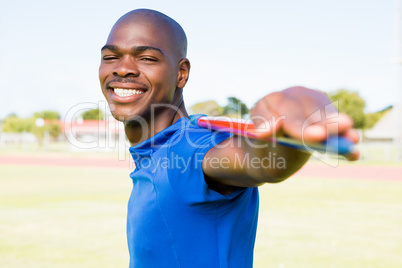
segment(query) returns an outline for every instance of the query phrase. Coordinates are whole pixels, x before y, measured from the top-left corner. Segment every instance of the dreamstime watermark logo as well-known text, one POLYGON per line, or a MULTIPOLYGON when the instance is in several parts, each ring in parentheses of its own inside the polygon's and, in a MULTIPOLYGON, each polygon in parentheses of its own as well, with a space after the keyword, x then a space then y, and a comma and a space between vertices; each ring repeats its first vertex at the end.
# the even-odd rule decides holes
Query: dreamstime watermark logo
MULTIPOLYGON (((227 162, 234 161, 235 165, 253 168, 257 166, 269 168, 279 168, 286 167, 285 156, 281 155, 277 147, 278 143, 308 152, 321 161, 331 166, 337 166, 339 162, 339 157, 330 157, 330 152, 336 154, 337 142, 336 136, 331 145, 331 150, 327 149, 325 144, 310 144, 305 142, 305 130, 309 127, 320 122, 324 122, 328 133, 337 133, 339 113, 333 111, 333 103, 329 104, 322 110, 318 110, 309 116, 303 123, 301 129, 301 140, 292 140, 277 136, 276 132, 270 131, 277 128, 278 124, 288 119, 285 115, 268 118, 257 116, 250 118, 247 122, 258 122, 259 128, 248 129, 251 124, 240 130, 236 130, 240 122, 236 119, 226 118, 226 125, 211 133, 208 140, 200 143, 194 140, 194 132, 205 131, 199 128, 189 128, 187 124, 192 124, 187 120, 182 120, 176 124, 181 124, 178 129, 186 129, 190 131, 178 131, 173 138, 169 140, 167 144, 162 144, 153 138, 159 124, 157 117, 161 111, 166 111, 170 109, 180 117, 186 117, 177 107, 167 104, 155 104, 151 105, 148 119, 138 116, 122 123, 125 119, 117 117, 120 121, 109 115, 103 120, 87 122, 80 117, 83 112, 92 109, 110 110, 113 115, 115 107, 108 105, 104 100, 97 103, 86 102, 75 105, 67 113, 64 120, 64 134, 72 147, 83 150, 111 150, 118 151, 118 160, 126 160, 127 154, 130 144, 125 135, 124 124, 135 125, 137 130, 136 134, 141 141, 150 138, 149 143, 151 147, 168 146, 174 146, 178 144, 183 144, 195 151, 211 145, 219 149, 223 149, 231 147, 260 150, 266 152, 258 157, 247 157, 242 160, 236 154, 231 160, 228 158, 212 159, 211 164, 220 166, 224 168, 228 166, 227 162), (231 132, 243 137, 229 139, 222 143, 221 132, 231 132), (263 141, 255 138, 264 131, 273 132, 263 141), (254 133, 254 135, 245 135, 245 133, 254 133)), ((172 159, 168 161, 163 160, 155 166, 178 166, 178 163, 187 163, 185 159, 178 160, 172 159)), ((214 129, 213 125, 205 124, 205 128, 214 129)))

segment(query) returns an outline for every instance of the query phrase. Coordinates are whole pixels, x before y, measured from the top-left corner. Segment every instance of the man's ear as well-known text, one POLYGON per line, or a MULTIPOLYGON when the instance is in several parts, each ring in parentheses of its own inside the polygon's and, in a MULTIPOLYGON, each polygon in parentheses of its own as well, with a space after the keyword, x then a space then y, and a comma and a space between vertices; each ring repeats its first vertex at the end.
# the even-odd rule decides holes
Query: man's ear
POLYGON ((189 78, 190 67, 190 63, 188 59, 186 58, 184 58, 180 60, 179 64, 177 82, 177 88, 183 89, 186 84, 189 78))

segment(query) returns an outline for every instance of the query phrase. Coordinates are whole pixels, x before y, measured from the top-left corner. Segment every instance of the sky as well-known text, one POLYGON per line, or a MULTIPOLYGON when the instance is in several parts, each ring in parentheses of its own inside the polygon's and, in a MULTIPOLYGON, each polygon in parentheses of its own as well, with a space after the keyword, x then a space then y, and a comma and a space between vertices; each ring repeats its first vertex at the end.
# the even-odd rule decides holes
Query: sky
POLYGON ((99 86, 98 71, 100 60, 100 48, 104 45, 111 27, 120 16, 135 8, 150 8, 164 13, 178 21, 186 32, 189 44, 188 57, 191 63, 190 79, 183 93, 187 108, 200 101, 215 100, 221 105, 225 105, 227 97, 234 96, 251 106, 266 94, 292 86, 299 85, 330 92, 342 88, 356 91, 366 100, 366 112, 373 112, 394 104, 402 94, 398 95, 397 65, 392 60, 396 58, 395 21, 395 5, 393 0, 344 0, 330 1, 314 0, 206 1, 118 1, 86 1, 82 0, 56 1, 0 0, 0 119, 13 112, 21 117, 29 117, 35 112, 46 110, 56 110, 66 117, 79 107, 104 107, 104 99, 99 86))

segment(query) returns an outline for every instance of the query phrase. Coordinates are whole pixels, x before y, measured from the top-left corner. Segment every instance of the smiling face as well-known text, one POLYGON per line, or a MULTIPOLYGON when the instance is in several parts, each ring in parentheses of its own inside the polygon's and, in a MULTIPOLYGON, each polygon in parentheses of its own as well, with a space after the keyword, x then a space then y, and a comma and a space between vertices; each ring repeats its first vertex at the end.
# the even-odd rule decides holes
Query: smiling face
MULTIPOLYGON (((114 26, 102 51, 102 57, 99 71, 99 75, 102 91, 111 109, 112 114, 117 120, 126 122, 141 117, 149 120, 152 104, 168 104, 173 105, 182 98, 181 93, 188 76, 187 69, 187 77, 183 77, 183 62, 189 62, 184 58, 177 41, 178 40, 173 28, 166 21, 154 16, 138 15, 123 16, 114 26)), ((164 113, 162 108, 158 113, 164 113)))

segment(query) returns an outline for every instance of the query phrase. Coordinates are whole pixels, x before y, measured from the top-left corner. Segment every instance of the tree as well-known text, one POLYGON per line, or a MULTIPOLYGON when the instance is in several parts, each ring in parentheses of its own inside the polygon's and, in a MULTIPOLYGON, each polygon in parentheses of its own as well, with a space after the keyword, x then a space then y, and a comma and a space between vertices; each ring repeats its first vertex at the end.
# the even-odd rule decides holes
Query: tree
POLYGON ((209 101, 208 101, 197 103, 190 107, 191 112, 195 114, 205 114, 209 116, 219 116, 223 114, 224 110, 216 101, 211 100, 209 101))
POLYGON ((3 123, 3 131, 6 132, 22 133, 23 132, 31 132, 34 125, 35 119, 33 118, 20 118, 15 115, 13 115, 6 118, 3 123))
POLYGON ((52 120, 60 119, 60 115, 59 112, 55 111, 44 111, 40 112, 35 112, 33 116, 33 117, 37 118, 41 118, 47 120, 45 119, 52 120))
POLYGON ((345 89, 340 89, 328 95, 340 112, 344 113, 350 116, 354 122, 354 127, 360 129, 364 129, 365 125, 366 116, 364 112, 365 105, 365 101, 361 98, 357 92, 350 91, 345 89))
POLYGON ((14 114, 9 116, 4 120, 3 125, 3 131, 6 132, 19 133, 26 132, 30 132, 34 134, 40 143, 43 143, 44 133, 48 132, 50 137, 56 138, 60 135, 61 131, 61 126, 58 119, 60 116, 58 112, 50 111, 44 111, 42 112, 36 112, 32 117, 28 118, 20 118, 14 114), (42 126, 37 126, 36 121, 39 117, 45 120, 45 124, 42 126))
POLYGON ((245 117, 243 116, 249 113, 249 110, 247 106, 240 100, 235 97, 228 97, 228 103, 225 107, 224 105, 224 115, 238 117, 245 117))
POLYGON ((57 138, 60 134, 62 130, 61 127, 61 126, 57 120, 48 120, 45 124, 44 126, 37 126, 35 123, 34 125, 31 130, 31 131, 36 137, 40 143, 42 143, 45 135, 45 132, 48 132, 49 136, 53 138, 57 138))
POLYGON ((5 118, 12 117, 18 117, 16 113, 12 113, 8 114, 5 118))
POLYGON ((240 100, 234 97, 229 97, 228 102, 226 106, 222 107, 215 101, 213 100, 197 103, 190 107, 190 112, 196 114, 205 114, 209 116, 220 116, 224 115, 225 116, 237 118, 241 118, 245 115, 249 113, 249 110, 246 105, 240 100))
POLYGON ((40 143, 42 143, 45 133, 46 132, 48 132, 49 136, 53 138, 57 138, 60 134, 62 130, 61 128, 60 121, 59 123, 60 116, 59 112, 55 111, 44 110, 46 111, 36 112, 33 114, 34 123, 30 132, 31 132, 36 136, 40 143), (45 125, 43 126, 38 126, 35 121, 39 118, 44 119, 45 121, 45 125))
POLYGON ((85 120, 103 120, 104 118, 104 112, 100 109, 92 109, 87 111, 82 114, 82 118, 85 120))
POLYGON ((384 109, 373 113, 367 113, 365 119, 365 128, 368 129, 372 128, 386 113, 392 109, 392 106, 389 106, 384 109))

